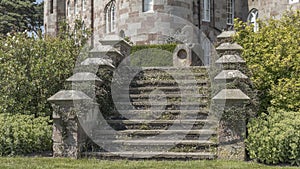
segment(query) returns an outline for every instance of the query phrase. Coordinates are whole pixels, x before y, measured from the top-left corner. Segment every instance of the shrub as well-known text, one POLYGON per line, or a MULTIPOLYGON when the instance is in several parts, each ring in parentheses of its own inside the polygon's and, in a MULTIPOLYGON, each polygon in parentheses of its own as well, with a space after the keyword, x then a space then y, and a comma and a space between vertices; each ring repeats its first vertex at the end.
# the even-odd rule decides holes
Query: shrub
POLYGON ((249 123, 248 127, 249 135, 246 141, 249 152, 251 158, 268 164, 289 163, 293 165, 300 165, 300 112, 287 112, 283 110, 277 110, 272 108, 268 111, 269 115, 263 114, 258 119, 254 119, 249 123))
POLYGON ((47 151, 51 150, 52 140, 51 142, 52 131, 52 127, 53 126, 49 125, 50 121, 49 118, 44 117, 40 117, 36 118, 32 115, 25 115, 17 114, 13 115, 9 114, 0 114, 0 156, 9 155, 20 155, 37 152, 47 151))
POLYGON ((25 32, 23 33, 17 33, 0 38, 0 87, 0 113, 20 114, 35 114, 35 116, 51 116, 51 106, 46 100, 52 95, 64 88, 65 80, 67 78, 72 74, 76 59, 79 53, 80 49, 73 37, 70 37, 68 33, 59 38, 49 37, 42 38, 40 37, 31 37, 25 32))
POLYGON ((300 165, 300 99, 300 50, 299 46, 300 42, 300 11, 296 11, 288 13, 279 20, 270 19, 266 23, 260 22, 260 30, 254 33, 251 25, 247 25, 246 23, 238 22, 235 26, 237 33, 235 40, 244 47, 243 56, 247 64, 253 75, 252 80, 254 84, 255 88, 259 90, 259 97, 261 102, 260 113, 261 113, 257 119, 252 119, 248 126, 248 137, 246 142, 246 146, 249 151, 249 157, 268 164, 289 163, 295 165, 300 165))
POLYGON ((266 23, 260 22, 260 30, 254 34, 252 27, 243 22, 236 22, 235 28, 237 31, 237 35, 235 39, 238 43, 242 45, 244 49, 243 53, 243 57, 247 62, 248 66, 253 74, 252 80, 256 88, 260 91, 259 96, 262 103, 261 106, 261 111, 265 113, 269 106, 277 106, 280 102, 280 107, 287 108, 291 111, 298 111, 300 106, 283 106, 286 105, 299 105, 299 95, 295 96, 300 92, 300 88, 293 84, 293 79, 300 79, 300 51, 299 47, 300 41, 300 11, 288 13, 279 20, 270 19, 266 23), (282 87, 280 94, 281 99, 277 97, 276 91, 282 87), (291 87, 295 90, 293 93, 289 87, 291 87), (285 97, 290 99, 284 99, 285 97), (291 94, 294 96, 289 96, 291 94))
POLYGON ((278 108, 286 110, 300 111, 300 75, 298 78, 282 79, 280 79, 277 85, 272 85, 272 88, 270 92, 270 95, 272 98, 271 102, 272 106, 278 108))

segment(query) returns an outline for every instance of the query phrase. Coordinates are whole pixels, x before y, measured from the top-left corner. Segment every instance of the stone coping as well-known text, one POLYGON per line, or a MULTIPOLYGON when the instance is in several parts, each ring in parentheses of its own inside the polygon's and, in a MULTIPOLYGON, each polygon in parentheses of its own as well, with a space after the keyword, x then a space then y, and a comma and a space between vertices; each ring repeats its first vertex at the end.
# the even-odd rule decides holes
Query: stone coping
POLYGON ((89 81, 102 82, 102 81, 96 74, 88 72, 79 72, 81 73, 77 73, 73 75, 65 81, 72 82, 82 82, 89 81))

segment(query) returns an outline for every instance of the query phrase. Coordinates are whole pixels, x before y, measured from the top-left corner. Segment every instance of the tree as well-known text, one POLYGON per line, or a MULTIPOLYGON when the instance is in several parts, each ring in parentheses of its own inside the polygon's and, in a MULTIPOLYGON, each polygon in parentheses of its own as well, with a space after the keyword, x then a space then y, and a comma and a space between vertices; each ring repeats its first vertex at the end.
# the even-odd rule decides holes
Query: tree
MULTIPOLYGON (((19 32, 0 38, 0 104, 0 113, 17 114, 22 114, 40 116, 51 116, 51 107, 47 99, 48 98, 60 90, 64 88, 66 78, 70 77, 73 72, 74 65, 83 45, 86 41, 89 35, 89 32, 84 30, 74 28, 74 31, 62 32, 59 37, 33 37, 24 32, 19 32)), ((81 27, 80 22, 76 21, 75 23, 77 28, 81 27)))
POLYGON ((0 34, 4 34, 4 35, 10 32, 22 32, 26 30, 35 32, 36 34, 40 29, 41 31, 41 27, 43 24, 43 3, 39 4, 36 3, 35 0, 13 0, 15 1, 7 0, 0 0, 0 34))

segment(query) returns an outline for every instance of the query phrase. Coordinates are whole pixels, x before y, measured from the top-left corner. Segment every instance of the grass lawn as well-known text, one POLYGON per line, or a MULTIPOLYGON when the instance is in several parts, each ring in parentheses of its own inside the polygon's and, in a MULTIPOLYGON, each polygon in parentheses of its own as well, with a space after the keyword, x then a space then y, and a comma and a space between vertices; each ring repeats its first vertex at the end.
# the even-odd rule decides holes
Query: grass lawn
POLYGON ((178 169, 176 168, 185 169, 240 169, 279 169, 283 168, 290 169, 296 169, 296 167, 290 167, 268 166, 251 162, 224 161, 129 161, 123 160, 111 161, 91 159, 83 159, 79 160, 67 159, 41 158, 25 158, 17 157, 15 158, 0 158, 0 169, 146 169, 178 169))

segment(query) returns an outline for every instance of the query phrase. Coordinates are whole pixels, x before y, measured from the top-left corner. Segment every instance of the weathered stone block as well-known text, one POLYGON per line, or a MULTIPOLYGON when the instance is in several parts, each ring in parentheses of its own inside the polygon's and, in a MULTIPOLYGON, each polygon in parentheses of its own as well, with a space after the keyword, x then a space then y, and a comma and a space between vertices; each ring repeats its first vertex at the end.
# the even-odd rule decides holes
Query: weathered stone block
POLYGON ((190 44, 188 45, 184 44, 180 44, 182 45, 177 45, 176 49, 174 50, 173 59, 173 65, 176 67, 180 67, 197 66, 201 66, 203 65, 204 57, 204 53, 202 47, 201 48, 200 44, 190 44))
POLYGON ((102 82, 102 81, 98 76, 93 73, 85 72, 79 72, 81 73, 77 73, 73 75, 65 81, 72 82, 85 82, 89 81, 98 82, 102 82))
POLYGON ((239 89, 224 89, 218 93, 212 100, 217 101, 215 102, 222 101, 230 101, 237 102, 250 100, 250 98, 239 89))
POLYGON ((79 158, 82 148, 85 144, 85 141, 87 137, 79 122, 78 117, 82 112, 84 107, 91 104, 87 104, 93 100, 82 92, 78 91, 70 90, 64 90, 57 93, 48 99, 53 105, 54 112, 53 113, 55 118, 53 120, 53 133, 52 137, 53 141, 53 153, 54 157, 66 157, 79 158))
POLYGON ((218 74, 215 78, 215 80, 220 81, 225 81, 225 82, 229 80, 238 79, 248 79, 248 77, 238 70, 223 70, 222 72, 218 74))
POLYGON ((115 69, 115 67, 112 62, 113 61, 109 59, 97 58, 88 58, 82 62, 81 65, 84 66, 91 66, 106 67, 111 69, 115 69))

